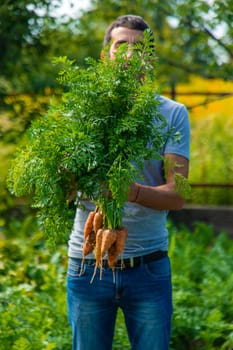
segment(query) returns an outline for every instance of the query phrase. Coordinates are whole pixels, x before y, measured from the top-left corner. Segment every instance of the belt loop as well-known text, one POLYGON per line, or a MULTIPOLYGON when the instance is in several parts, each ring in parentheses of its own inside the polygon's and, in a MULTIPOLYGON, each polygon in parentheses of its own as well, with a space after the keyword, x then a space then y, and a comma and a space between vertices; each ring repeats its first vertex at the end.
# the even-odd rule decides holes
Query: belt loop
POLYGON ((130 267, 133 268, 134 266, 134 258, 132 257, 130 257, 130 267))

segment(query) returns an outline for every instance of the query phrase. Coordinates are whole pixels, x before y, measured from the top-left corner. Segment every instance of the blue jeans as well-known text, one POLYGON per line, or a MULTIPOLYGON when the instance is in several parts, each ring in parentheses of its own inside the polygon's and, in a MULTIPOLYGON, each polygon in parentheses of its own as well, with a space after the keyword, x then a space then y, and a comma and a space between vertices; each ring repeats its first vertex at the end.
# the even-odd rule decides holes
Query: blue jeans
POLYGON ((132 268, 116 269, 113 275, 111 268, 107 268, 103 270, 102 280, 96 275, 94 281, 90 283, 93 273, 94 267, 89 265, 87 259, 80 274, 80 262, 75 259, 69 258, 67 284, 68 314, 70 324, 72 328, 73 342, 73 350, 110 350, 112 346, 116 316, 118 307, 120 307, 123 311, 129 339, 133 350, 165 350, 169 349, 169 340, 170 336, 172 307, 170 262, 168 256, 159 260, 155 261, 132 268))

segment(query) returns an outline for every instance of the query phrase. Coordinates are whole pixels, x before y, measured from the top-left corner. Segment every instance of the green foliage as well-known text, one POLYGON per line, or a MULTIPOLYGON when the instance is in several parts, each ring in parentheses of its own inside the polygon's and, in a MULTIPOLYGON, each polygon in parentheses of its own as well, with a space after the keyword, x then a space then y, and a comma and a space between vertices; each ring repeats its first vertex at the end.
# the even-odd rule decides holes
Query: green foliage
MULTIPOLYGON (((233 122, 232 118, 225 119, 222 114, 214 116, 212 114, 205 118, 192 123, 191 129, 192 131, 191 157, 190 166, 190 174, 189 181, 194 183, 227 184, 232 183, 233 163, 233 151, 232 146, 233 128, 233 122)), ((233 205, 233 188, 206 188, 193 188, 192 191, 191 202, 193 203, 218 204, 233 205)))
MULTIPOLYGON (((71 333, 67 319, 65 282, 67 263, 67 247, 60 244, 54 252, 48 249, 40 232, 34 231, 30 238, 24 237, 0 240, 0 334, 0 350, 10 349, 51 350, 71 350, 71 333)), ((171 343, 171 350, 228 350, 233 348, 233 330, 232 326, 233 310, 232 288, 233 278, 232 272, 233 266, 232 258, 233 250, 233 241, 223 233, 215 236, 211 227, 204 224, 198 223, 192 233, 185 228, 178 230, 169 224, 170 238, 170 246, 169 253, 171 260, 173 275, 173 293, 174 305, 173 328, 171 343)), ((125 328, 123 314, 119 311, 115 332, 113 350, 129 350, 130 346, 125 328)))
MULTIPOLYGON (((5 183, 6 174, 13 151, 25 129, 29 126, 32 120, 42 114, 43 109, 47 107, 47 88, 53 88, 57 85, 55 79, 57 72, 56 66, 51 66, 51 59, 55 56, 65 56, 78 61, 80 65, 84 65, 84 58, 88 56, 98 58, 101 50, 104 32, 108 24, 119 15, 127 13, 133 13, 141 15, 148 21, 155 33, 156 51, 159 57, 160 67, 159 81, 165 88, 169 86, 174 91, 177 84, 188 79, 190 74, 211 78, 218 78, 232 81, 232 0, 207 2, 202 0, 175 1, 171 0, 163 1, 154 0, 118 1, 112 0, 90 1, 90 8, 74 17, 64 21, 62 17, 54 18, 53 6, 59 7, 61 0, 12 0, 1 2, 0 11, 0 33, 1 51, 0 74, 0 102, 1 106, 0 121, 0 162, 1 166, 0 177, 0 219, 1 225, 7 225, 15 211, 19 211, 19 201, 12 197, 7 190, 5 183)), ((232 195, 227 189, 222 196, 222 190, 210 191, 215 194, 210 196, 208 189, 199 194, 202 202, 211 196, 210 203, 232 204, 232 195)), ((225 161, 219 167, 224 170, 231 159, 229 155, 225 161)), ((20 215, 24 216, 28 213, 23 209, 20 215)), ((26 200, 20 202, 25 209, 26 200)), ((214 158, 213 170, 216 163, 214 158)), ((198 163, 197 168, 203 167, 198 163)))
POLYGON ((184 177, 180 174, 179 173, 175 173, 174 177, 176 185, 175 188, 176 191, 182 195, 183 195, 183 197, 187 199, 191 197, 191 188, 189 184, 189 181, 184 177))
MULTIPOLYGON (((175 170, 173 170, 181 167, 181 165, 176 162, 174 162, 167 158, 166 159, 165 157, 163 166, 164 170, 164 175, 165 179, 167 178, 169 173, 172 172, 174 172, 175 185, 175 191, 180 194, 185 198, 187 199, 191 197, 191 187, 190 187, 188 179, 186 178, 175 170)), ((176 135, 178 138, 179 141, 179 135, 176 135)))
POLYGON ((0 240, 1 250, 1 254, 0 276, 1 280, 0 297, 1 301, 0 306, 1 323, 0 334, 0 349, 30 350, 53 349, 70 349, 70 331, 67 320, 66 314, 65 291, 66 253, 66 247, 60 246, 59 251, 52 253, 47 248, 39 233, 35 233, 34 237, 29 240, 25 243, 25 238, 14 239, 10 241, 4 240, 0 240))
MULTIPOLYGON (((1 1, 0 12, 0 21, 1 29, 0 33, 1 51, 0 74, 0 92, 24 91, 41 90, 48 85, 48 79, 43 72, 46 68, 46 64, 42 64, 42 56, 45 63, 48 52, 48 46, 44 44, 40 37, 43 30, 48 22, 52 25, 53 18, 50 12, 50 7, 54 1, 44 0, 12 0, 10 1, 1 1)), ((51 71, 48 76, 51 77, 51 71)), ((62 1, 58 0, 57 3, 62 1)))
POLYGON ((233 265, 232 259, 233 247, 232 240, 228 238, 224 233, 214 236, 212 228, 202 223, 197 223, 193 232, 189 232, 185 227, 178 231, 170 226, 170 245, 169 254, 171 259, 173 272, 173 284, 174 306, 172 344, 171 349, 196 349, 200 350, 229 349, 233 348, 233 329, 232 325, 233 305, 232 289, 233 277, 232 273, 233 265))
POLYGON ((159 157, 159 151, 168 134, 163 132, 166 121, 157 111, 158 102, 155 98, 155 93, 152 84, 152 74, 154 67, 154 60, 150 40, 149 33, 146 33, 143 42, 136 45, 133 57, 125 63, 125 44, 119 51, 114 62, 106 58, 98 61, 88 58, 88 69, 74 66, 72 62, 63 57, 56 61, 62 66, 58 78, 68 91, 64 94, 60 103, 51 105, 46 115, 33 122, 11 168, 8 181, 10 191, 17 196, 28 194, 33 198, 33 206, 39 209, 40 220, 48 237, 55 242, 70 232, 73 222, 74 208, 70 209, 68 198, 74 187, 78 192, 75 205, 80 206, 82 198, 91 198, 104 214, 104 226, 111 228, 122 226, 122 208, 127 198, 130 183, 135 182, 143 168, 145 160, 159 157), (111 194, 111 198, 105 195, 109 190, 111 194))

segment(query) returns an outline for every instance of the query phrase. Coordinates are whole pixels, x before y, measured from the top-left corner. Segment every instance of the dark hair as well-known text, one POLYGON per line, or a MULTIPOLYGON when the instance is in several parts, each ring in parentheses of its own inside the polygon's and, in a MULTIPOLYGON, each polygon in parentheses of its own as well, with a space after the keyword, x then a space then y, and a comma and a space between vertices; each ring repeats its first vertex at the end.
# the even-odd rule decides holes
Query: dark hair
POLYGON ((142 31, 149 30, 151 37, 151 42, 154 42, 154 38, 152 30, 142 17, 134 15, 125 15, 119 17, 109 25, 109 26, 106 30, 103 43, 103 46, 106 46, 111 40, 111 33, 113 29, 119 27, 123 27, 131 29, 140 30, 142 31))

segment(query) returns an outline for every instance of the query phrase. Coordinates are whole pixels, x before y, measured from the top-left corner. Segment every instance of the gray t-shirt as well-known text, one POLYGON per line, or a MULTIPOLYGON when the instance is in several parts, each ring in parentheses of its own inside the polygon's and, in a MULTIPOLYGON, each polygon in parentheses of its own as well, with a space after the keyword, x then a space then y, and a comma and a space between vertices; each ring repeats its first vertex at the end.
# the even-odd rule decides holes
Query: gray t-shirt
MULTIPOLYGON (((168 250, 168 234, 166 226, 167 211, 159 211, 148 208, 135 203, 126 202, 124 208, 124 213, 123 224, 128 230, 128 237, 125 246, 123 257, 126 258, 145 255, 160 250, 168 250)), ((168 139, 161 151, 162 155, 170 153, 180 155, 189 159, 190 147, 190 127, 187 110, 185 106, 162 96, 156 96, 160 103, 159 108, 159 112, 166 118, 167 124, 165 128, 165 132, 171 129, 179 133, 180 137, 179 142, 174 141, 172 137, 168 139)), ((86 206, 86 210, 77 209, 73 229, 71 233, 69 243, 68 256, 74 258, 82 258, 83 234, 83 228, 89 212, 95 208, 94 204, 86 201, 82 203, 86 206)), ((152 160, 150 161, 145 161, 145 167, 143 171, 143 181, 138 181, 139 183, 151 186, 157 186, 165 183, 162 166, 162 161, 158 160, 152 160)), ((89 254, 86 258, 93 258, 93 254, 89 254)))

